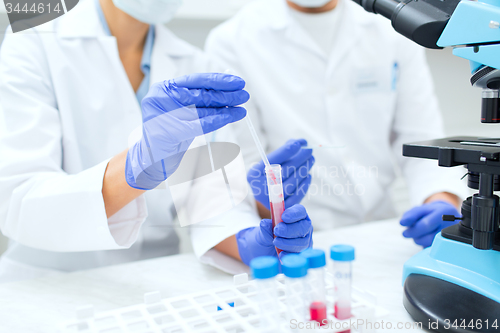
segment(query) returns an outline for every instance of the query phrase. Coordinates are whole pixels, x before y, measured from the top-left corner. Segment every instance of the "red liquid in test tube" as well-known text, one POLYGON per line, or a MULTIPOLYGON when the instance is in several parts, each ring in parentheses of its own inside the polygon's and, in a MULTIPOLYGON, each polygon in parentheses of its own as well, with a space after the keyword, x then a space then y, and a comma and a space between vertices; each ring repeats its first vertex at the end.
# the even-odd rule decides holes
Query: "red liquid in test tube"
MULTIPOLYGON (((282 222, 282 218, 281 216, 285 210, 284 205, 284 201, 280 201, 282 202, 277 202, 275 203, 271 202, 270 204, 272 221, 273 229, 274 231, 274 228, 277 224, 282 222)), ((276 248, 278 255, 282 252, 282 250, 277 248, 276 248)))
MULTIPOLYGON (((334 314, 337 319, 339 319, 343 320, 351 318, 351 307, 344 307, 340 306, 336 303, 335 302, 334 309, 334 314)), ((352 331, 350 330, 345 330, 338 333, 349 333, 352 331)))
POLYGON ((324 326, 330 324, 327 316, 326 293, 325 284, 326 258, 324 250, 310 248, 301 252, 300 255, 308 259, 308 270, 307 279, 308 285, 307 292, 308 294, 307 301, 309 305, 309 320, 317 322, 319 326, 324 326))
POLYGON ((310 320, 318 322, 320 326, 324 326, 327 322, 327 308, 326 304, 322 302, 317 301, 310 304, 310 320))
MULTIPOLYGON (((283 191, 281 171, 281 165, 272 165, 266 169, 266 173, 269 195, 271 215, 273 230, 276 225, 282 222, 282 215, 285 209, 283 191)), ((283 251, 276 248, 278 255, 283 251)))

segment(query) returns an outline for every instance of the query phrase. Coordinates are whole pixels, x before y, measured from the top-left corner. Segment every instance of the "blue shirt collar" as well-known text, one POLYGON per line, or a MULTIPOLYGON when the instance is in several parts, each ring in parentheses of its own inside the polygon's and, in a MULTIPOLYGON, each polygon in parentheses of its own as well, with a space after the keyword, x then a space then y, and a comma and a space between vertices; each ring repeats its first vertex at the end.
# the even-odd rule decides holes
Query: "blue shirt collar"
MULTIPOLYGON (((149 88, 149 84, 151 63, 151 59, 155 36, 155 29, 154 25, 150 25, 149 29, 144 46, 143 53, 140 66, 141 70, 145 76, 136 94, 139 101, 144 97, 147 92, 149 88)), ((106 35, 111 36, 111 33, 100 4, 98 0, 94 0, 96 7, 99 19, 101 23, 103 29, 106 35)))

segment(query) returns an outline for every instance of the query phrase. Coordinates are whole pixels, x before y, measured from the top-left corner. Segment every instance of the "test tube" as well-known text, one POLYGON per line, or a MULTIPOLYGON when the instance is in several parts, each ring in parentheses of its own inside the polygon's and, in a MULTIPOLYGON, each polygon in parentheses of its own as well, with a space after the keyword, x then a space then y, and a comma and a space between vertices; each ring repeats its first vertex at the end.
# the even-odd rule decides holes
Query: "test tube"
POLYGON ((321 327, 328 323, 327 316, 326 294, 325 281, 326 256, 324 251, 319 249, 306 249, 299 254, 308 260, 308 274, 307 278, 308 296, 309 310, 310 320, 318 322, 321 327))
MULTIPOLYGON (((355 258, 355 248, 349 245, 335 245, 331 247, 330 255, 333 262, 334 296, 334 314, 337 319, 344 320, 351 318, 351 298, 352 286, 351 288, 352 280, 352 262, 355 258)), ((350 330, 346 330, 341 333, 350 333, 350 330)))
POLYGON ((252 276, 256 279, 257 296, 257 300, 260 311, 260 327, 259 332, 267 332, 272 333, 280 331, 279 317, 280 315, 279 310, 278 297, 275 279, 279 272, 278 261, 275 257, 269 256, 261 256, 251 260, 250 265, 252 276))
MULTIPOLYGON (((269 195, 271 215, 272 221, 273 230, 276 225, 282 221, 282 215, 285 209, 284 202, 283 188, 282 179, 282 172, 281 165, 277 164, 273 164, 265 169, 269 195)), ((276 249, 279 256, 281 252, 280 249, 276 249)))
POLYGON ((297 323, 305 323, 308 319, 306 302, 307 296, 307 285, 306 280, 308 264, 305 258, 297 254, 290 254, 283 257, 282 262, 282 271, 285 276, 286 296, 288 320, 291 324, 294 320, 297 323))

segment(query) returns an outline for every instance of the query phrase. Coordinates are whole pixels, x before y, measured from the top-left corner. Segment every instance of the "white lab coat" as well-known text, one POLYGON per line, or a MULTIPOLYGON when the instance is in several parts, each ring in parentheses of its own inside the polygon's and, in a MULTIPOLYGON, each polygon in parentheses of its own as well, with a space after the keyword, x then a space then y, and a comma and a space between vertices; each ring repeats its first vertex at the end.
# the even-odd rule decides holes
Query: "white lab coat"
MULTIPOLYGON (((308 210, 316 230, 385 218, 395 215, 389 189, 395 178, 398 164, 408 185, 412 204, 420 204, 433 193, 447 191, 465 197, 468 189, 458 180, 465 172, 464 168, 453 169, 439 169, 437 162, 402 157, 402 144, 443 136, 442 122, 431 78, 422 48, 394 32, 388 20, 366 12, 359 6, 351 1, 344 0, 336 37, 331 54, 326 54, 292 16, 285 0, 260 0, 247 5, 236 16, 214 29, 209 36, 206 45, 206 52, 223 66, 231 69, 245 79, 251 96, 247 109, 268 152, 275 150, 291 137, 307 139, 310 145, 322 145, 331 147, 315 149, 316 163, 312 171, 313 181, 304 203, 308 210)), ((239 141, 244 150, 245 161, 256 161, 258 157, 246 129, 241 127, 239 141)))
MULTIPOLYGON (((168 188, 153 190, 134 200, 107 220, 101 192, 104 173, 110 158, 127 148, 130 133, 142 124, 140 108, 119 57, 115 38, 104 34, 93 1, 83 1, 69 13, 44 25, 19 33, 7 33, 0 51, 0 96, 7 129, 0 142, 0 226, 2 233, 11 239, 11 245, 0 263, 0 272, 9 272, 11 280, 13 268, 1 267, 8 262, 44 269, 71 271, 172 254, 178 252, 178 240, 173 223, 174 211, 168 188)), ((158 24, 151 62, 151 83, 191 73, 208 71, 208 63, 201 51, 179 39, 163 26, 158 24)), ((193 228, 191 235, 195 253, 200 258, 215 245, 243 228, 257 225, 259 221, 254 208, 249 204, 232 210, 217 220, 218 228, 193 228)))

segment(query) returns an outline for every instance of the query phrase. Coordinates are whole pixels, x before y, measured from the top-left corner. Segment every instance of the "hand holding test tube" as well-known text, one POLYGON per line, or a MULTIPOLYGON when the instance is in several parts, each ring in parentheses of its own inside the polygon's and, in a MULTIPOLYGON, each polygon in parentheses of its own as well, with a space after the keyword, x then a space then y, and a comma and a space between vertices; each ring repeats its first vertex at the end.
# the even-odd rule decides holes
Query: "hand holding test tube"
MULTIPOLYGON (((268 246, 263 244, 269 244, 268 238, 269 232, 267 229, 268 221, 271 222, 271 245, 281 240, 283 250, 275 246, 276 252, 279 258, 282 250, 289 252, 299 252, 312 246, 312 225, 310 220, 304 207, 296 204, 302 200, 303 196, 290 196, 290 202, 291 210, 288 221, 285 222, 297 224, 296 228, 282 228, 281 233, 287 237, 280 238, 279 235, 274 235, 276 226, 284 220, 282 215, 285 211, 285 198, 283 194, 283 181, 281 171, 281 165, 275 165, 271 166, 267 156, 256 132, 250 117, 247 113, 245 120, 259 152, 266 170, 268 189, 271 193, 271 185, 273 195, 269 197, 269 207, 272 213, 272 220, 262 220, 259 227, 244 229, 236 234, 236 238, 240 256, 243 262, 248 265, 252 259, 262 255, 270 255, 268 246), (279 167, 279 176, 276 175, 279 167)), ((311 177, 308 173, 314 162, 312 155, 312 150, 302 150, 300 158, 295 160, 301 161, 299 166, 304 164, 308 171, 305 180, 296 183, 295 192, 301 192, 305 194, 311 182, 311 177)), ((303 139, 298 140, 289 140, 286 145, 294 145, 297 151, 308 143, 303 139)), ((253 167, 246 177, 252 186, 252 171, 263 173, 253 167)), ((258 201, 267 206, 266 201, 260 200, 256 195, 258 201)), ((300 155, 296 152, 290 155, 292 156, 300 155)), ((232 72, 228 68, 225 73, 232 72)), ((291 181, 296 178, 290 177, 291 181)))
MULTIPOLYGON (((315 160, 311 149, 304 149, 304 145, 308 142, 303 139, 293 139, 288 141, 282 146, 267 155, 270 163, 281 165, 282 169, 281 174, 285 206, 290 207, 301 202, 306 194, 311 183, 312 178, 309 172, 314 164, 315 160)), ((265 162, 262 161, 252 166, 248 172, 247 179, 250 185, 255 198, 260 203, 265 207, 270 210, 270 201, 268 195, 268 180, 266 176, 266 169, 268 169, 265 162)))

